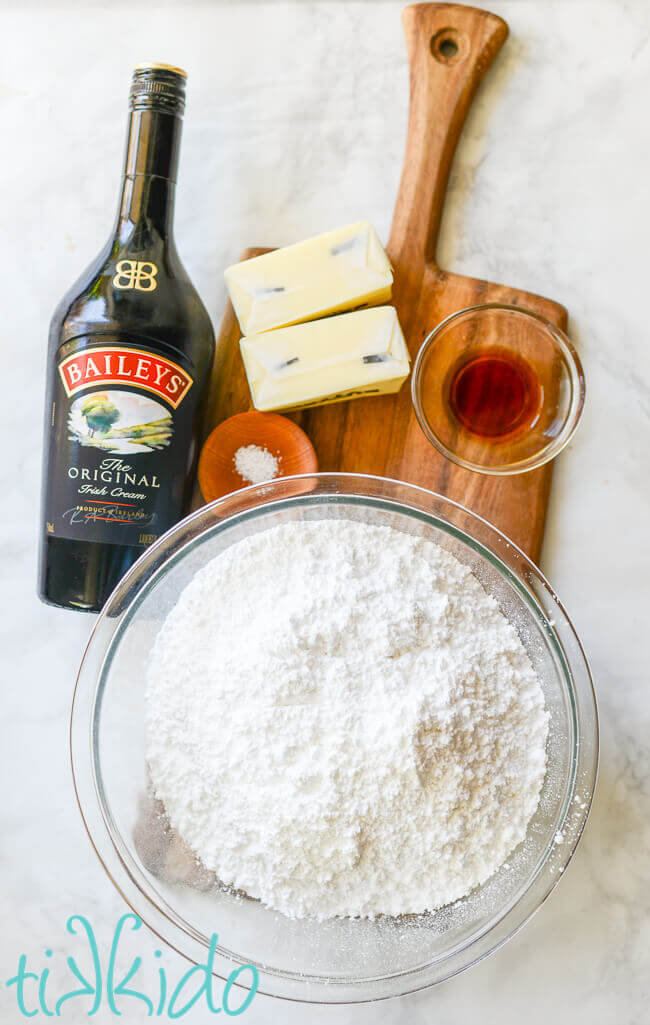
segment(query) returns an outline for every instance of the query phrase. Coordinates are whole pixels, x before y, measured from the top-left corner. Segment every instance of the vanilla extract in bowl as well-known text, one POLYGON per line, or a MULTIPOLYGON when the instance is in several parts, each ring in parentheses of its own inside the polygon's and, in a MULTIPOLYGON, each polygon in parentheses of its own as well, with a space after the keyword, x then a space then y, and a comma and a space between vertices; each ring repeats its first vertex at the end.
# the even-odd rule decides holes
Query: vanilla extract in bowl
POLYGON ((488 474, 516 474, 542 466, 558 454, 571 438, 583 410, 585 385, 581 363, 568 337, 560 328, 535 311, 512 304, 492 302, 461 309, 440 322, 423 341, 414 364, 411 385, 413 408, 423 433, 442 455, 467 469, 488 474))
POLYGON ((537 417, 543 401, 543 387, 539 377, 529 362, 522 357, 498 346, 489 346, 475 355, 461 358, 448 376, 447 401, 452 414, 463 428, 488 439, 498 440, 529 428, 537 417))

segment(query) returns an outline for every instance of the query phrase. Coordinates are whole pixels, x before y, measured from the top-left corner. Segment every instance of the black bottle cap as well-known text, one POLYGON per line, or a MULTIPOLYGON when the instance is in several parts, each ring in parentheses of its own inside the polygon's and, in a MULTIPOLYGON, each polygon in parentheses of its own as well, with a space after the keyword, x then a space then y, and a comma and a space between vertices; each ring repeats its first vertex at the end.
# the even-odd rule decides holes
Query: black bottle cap
POLYGON ((131 110, 156 110, 182 116, 185 104, 185 84, 187 75, 184 70, 163 63, 145 62, 139 64, 134 68, 129 98, 131 110))

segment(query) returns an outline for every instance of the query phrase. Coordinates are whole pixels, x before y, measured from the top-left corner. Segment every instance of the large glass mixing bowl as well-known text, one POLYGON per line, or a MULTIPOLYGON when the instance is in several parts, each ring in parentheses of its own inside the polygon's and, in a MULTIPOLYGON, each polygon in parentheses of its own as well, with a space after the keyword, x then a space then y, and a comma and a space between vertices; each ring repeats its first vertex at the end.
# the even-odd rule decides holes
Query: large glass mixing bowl
MULTIPOLYGON (((277 997, 327 1003, 367 1001, 402 994, 435 984, 479 961, 513 935, 549 895, 574 852, 588 814, 596 778, 598 745, 597 714, 589 670, 579 641, 560 602, 537 568, 497 530, 459 505, 417 487, 377 477, 326 473, 282 479, 229 494, 184 520, 144 553, 112 594, 92 634, 77 680, 71 723, 72 762, 79 805, 93 845, 106 870, 132 909, 168 944, 194 963, 204 963, 212 933, 220 935, 214 973, 223 978, 241 964, 255 964, 260 974, 260 991, 277 997), (248 897, 225 890, 197 864, 167 826, 163 810, 149 793, 144 742, 145 669, 152 642, 185 585, 205 562, 244 537, 291 520, 343 518, 388 525, 432 539, 466 563, 515 626, 540 679, 550 717, 548 768, 539 806, 526 837, 499 872, 465 898, 434 913, 397 919, 312 921, 291 920, 248 897)), ((255 603, 255 581, 251 580, 251 603, 255 603)))

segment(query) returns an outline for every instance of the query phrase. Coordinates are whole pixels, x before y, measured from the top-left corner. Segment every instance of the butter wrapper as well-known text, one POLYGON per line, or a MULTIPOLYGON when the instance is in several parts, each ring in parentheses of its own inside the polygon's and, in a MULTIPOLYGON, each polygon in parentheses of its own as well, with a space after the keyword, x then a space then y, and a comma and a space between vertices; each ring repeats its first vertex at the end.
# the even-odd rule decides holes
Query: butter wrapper
POLYGON ((225 273, 227 288, 243 334, 251 334, 281 327, 364 306, 376 305, 390 300, 393 280, 392 268, 374 228, 368 221, 362 221, 236 264, 228 268, 225 273))
POLYGON ((251 335, 241 339, 240 346, 254 407, 262 411, 299 408, 330 403, 365 395, 397 392, 409 373, 409 355, 394 306, 381 306, 251 335))

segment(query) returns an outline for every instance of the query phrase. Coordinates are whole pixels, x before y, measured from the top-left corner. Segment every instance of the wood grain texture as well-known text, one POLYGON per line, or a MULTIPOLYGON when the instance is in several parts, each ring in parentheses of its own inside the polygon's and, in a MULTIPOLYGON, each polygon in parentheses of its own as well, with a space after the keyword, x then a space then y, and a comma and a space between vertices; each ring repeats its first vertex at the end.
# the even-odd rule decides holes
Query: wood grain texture
MULTIPOLYGON (((410 68, 410 110, 404 166, 387 250, 395 271, 394 300, 413 359, 427 334, 450 312, 485 301, 501 301, 529 307, 565 329, 568 314, 560 304, 528 292, 444 271, 437 264, 436 247, 451 163, 475 91, 508 36, 507 24, 485 10, 451 4, 418 4, 404 9, 403 18, 410 68)), ((492 477, 468 471, 448 461, 433 448, 422 434, 412 409, 408 383, 397 395, 365 398, 290 414, 309 436, 317 452, 320 469, 377 474, 418 484, 454 499, 495 524, 537 562, 541 549, 552 470, 551 463, 539 470, 512 477, 492 477)), ((228 416, 252 407, 238 346, 240 331, 229 303, 220 330, 205 432, 228 416)), ((249 249, 243 259, 267 250, 249 249)))

